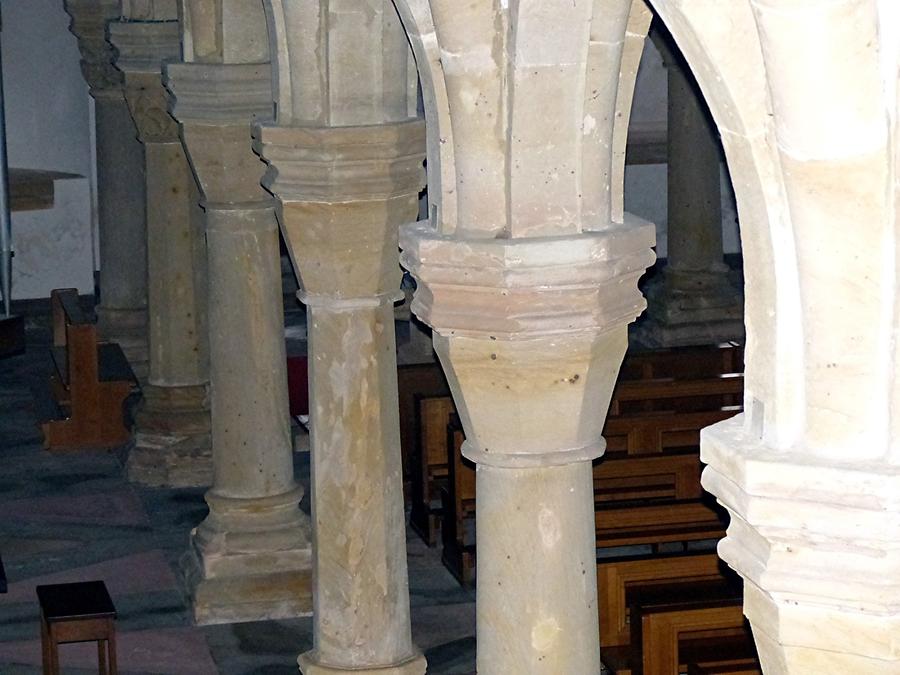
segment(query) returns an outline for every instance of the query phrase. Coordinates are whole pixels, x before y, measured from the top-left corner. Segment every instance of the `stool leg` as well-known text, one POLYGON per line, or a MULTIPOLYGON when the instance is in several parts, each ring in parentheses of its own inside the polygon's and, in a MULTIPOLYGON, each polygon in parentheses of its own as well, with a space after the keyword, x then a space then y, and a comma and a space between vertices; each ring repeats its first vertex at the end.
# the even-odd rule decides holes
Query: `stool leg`
POLYGON ((98 661, 99 671, 100 675, 108 675, 107 664, 108 640, 102 639, 97 641, 98 661))
POLYGON ((42 613, 41 618, 41 633, 42 655, 42 668, 44 675, 51 675, 50 652, 50 640, 49 633, 46 621, 42 613))
POLYGON ((109 659, 109 675, 117 675, 117 661, 116 646, 115 625, 113 620, 109 620, 109 628, 107 644, 109 659))
POLYGON ((60 675, 59 658, 58 649, 59 645, 53 630, 53 626, 48 626, 49 640, 50 675, 60 675))

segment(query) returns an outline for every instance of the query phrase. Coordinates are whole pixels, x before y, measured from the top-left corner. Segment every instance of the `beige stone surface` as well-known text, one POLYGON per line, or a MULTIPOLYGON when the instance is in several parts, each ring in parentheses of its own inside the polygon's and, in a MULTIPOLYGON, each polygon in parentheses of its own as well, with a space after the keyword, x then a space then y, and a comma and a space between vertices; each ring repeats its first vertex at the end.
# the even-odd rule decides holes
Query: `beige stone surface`
POLYGON ((211 513, 192 533, 190 549, 183 559, 184 575, 197 623, 227 623, 303 616, 312 611, 310 526, 298 505, 304 491, 295 484, 289 416, 278 232, 274 200, 259 184, 266 165, 251 150, 251 123, 273 116, 271 66, 259 47, 266 28, 261 3, 223 2, 184 5, 186 62, 166 66, 166 83, 173 96, 172 114, 180 121, 182 139, 202 193, 209 279, 210 351, 210 390, 212 421, 213 484, 206 497, 211 513))
POLYGON ((258 152, 271 164, 264 183, 282 201, 281 226, 301 282, 300 298, 307 304, 310 365, 314 585, 316 601, 313 650, 299 657, 304 675, 349 672, 422 675, 426 663, 411 641, 399 435, 393 301, 399 294, 400 271, 397 259, 398 225, 413 218, 418 210, 418 193, 423 181, 424 138, 422 121, 412 120, 391 124, 351 127, 262 126, 256 130, 258 152))
POLYGON ((118 51, 117 65, 125 74, 125 95, 144 147, 146 172, 149 339, 149 373, 142 406, 136 417, 137 438, 148 438, 148 445, 136 445, 128 461, 130 479, 158 485, 169 476, 208 477, 210 472, 208 383, 209 379, 209 349, 207 315, 207 267, 198 189, 179 138, 177 124, 168 112, 168 95, 162 83, 161 62, 178 56, 181 47, 178 20, 132 22, 122 21, 109 24, 110 39, 118 51), (171 469, 174 464, 183 464, 183 470, 171 469))

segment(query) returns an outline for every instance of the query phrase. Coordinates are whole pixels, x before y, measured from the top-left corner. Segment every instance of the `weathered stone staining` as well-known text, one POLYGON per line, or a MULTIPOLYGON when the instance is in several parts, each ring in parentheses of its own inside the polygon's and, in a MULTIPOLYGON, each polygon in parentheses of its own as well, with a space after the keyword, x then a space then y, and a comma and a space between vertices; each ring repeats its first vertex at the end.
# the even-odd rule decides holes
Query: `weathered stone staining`
POLYGON ((191 548, 184 560, 186 578, 197 623, 219 623, 295 617, 312 612, 310 524, 298 507, 303 491, 294 481, 288 400, 278 231, 274 199, 259 184, 266 165, 251 151, 251 122, 273 119, 273 99, 265 16, 260 1, 218 3, 185 5, 184 62, 166 66, 166 83, 174 97, 172 112, 181 124, 183 142, 202 190, 209 276, 210 365, 214 483, 207 495, 210 516, 192 532, 191 548))
MULTIPOLYGON (((299 658, 303 675, 422 675, 426 663, 411 639, 398 437, 393 302, 400 288, 396 249, 419 284, 411 309, 430 325, 465 429, 464 453, 478 464, 478 668, 480 675, 599 673, 591 460, 604 452, 602 425, 632 321, 644 308, 636 281, 652 260, 653 227, 622 212, 624 147, 636 65, 651 13, 641 0, 576 0, 460 3, 454 0, 396 0, 402 25, 386 0, 316 2, 221 0, 122 0, 122 20, 110 24, 127 102, 145 148, 149 277, 149 375, 129 475, 159 485, 210 481, 207 350, 211 357, 214 477, 209 516, 193 535, 188 570, 199 622, 295 616, 314 606, 314 649, 299 658), (276 210, 308 307, 312 404, 312 548, 292 474, 278 283, 276 210), (167 59, 169 84, 199 187, 191 173, 160 75, 167 59), (431 203, 427 219, 414 224, 426 150, 431 203), (416 71, 408 55, 407 35, 415 53, 427 124, 416 114, 416 71), (262 167, 248 145, 254 120, 255 148, 270 166, 263 181, 277 203, 258 186, 262 167), (206 319, 206 267, 210 275, 211 338, 206 319)), ((704 484, 732 513, 719 553, 745 580, 745 605, 766 674, 900 673, 900 429, 896 220, 897 17, 890 4, 868 0, 652 0, 697 79, 721 136, 738 202, 745 262, 746 413, 703 432, 704 484)), ((709 310, 723 272, 718 227, 718 157, 679 72, 671 68, 673 112, 687 121, 673 126, 673 206, 691 217, 672 221, 670 281, 679 298, 709 310), (686 144, 697 160, 687 167, 676 162, 686 144), (679 180, 699 185, 700 208, 679 180)), ((126 127, 100 25, 116 13, 110 1, 68 0, 98 109, 100 153, 113 152, 126 127)), ((141 246, 114 208, 127 189, 108 173, 101 176, 101 251, 141 246)), ((119 310, 140 310, 131 276, 126 300, 105 294, 101 318, 113 336, 119 310)), ((680 343, 682 311, 668 323, 680 343)))
POLYGON ((208 383, 208 348, 206 252, 198 190, 179 137, 178 125, 168 112, 169 98, 161 79, 162 61, 179 59, 181 52, 180 28, 175 7, 132 2, 141 13, 138 17, 123 13, 123 20, 109 24, 109 38, 118 51, 117 65, 125 74, 125 95, 144 147, 146 167, 149 339, 149 372, 142 406, 136 417, 135 445, 128 457, 127 470, 130 480, 152 485, 208 485, 212 478, 208 383))
POLYGON ((640 326, 639 335, 642 342, 655 347, 668 347, 717 343, 732 340, 744 341, 742 292, 735 284, 734 275, 723 261, 720 161, 719 144, 688 67, 667 33, 657 33, 656 43, 666 65, 668 80, 668 152, 667 177, 668 203, 667 264, 660 275, 646 288, 649 310, 640 326))
POLYGON ((95 101, 101 303, 97 310, 100 333, 104 338, 119 343, 137 377, 144 381, 148 374, 147 275, 147 243, 143 149, 123 94, 123 75, 114 65, 115 55, 106 35, 107 22, 120 17, 119 0, 66 0, 65 6, 72 19, 71 29, 78 39, 82 57, 82 71, 95 101))
POLYGON ((294 3, 267 1, 277 85, 277 124, 258 127, 258 150, 271 166, 264 183, 281 201, 281 228, 301 281, 300 297, 307 306, 310 369, 314 594, 314 647, 298 659, 303 675, 334 675, 351 672, 366 675, 423 675, 426 665, 411 637, 400 454, 393 301, 400 295, 400 270, 397 258, 398 226, 416 218, 419 193, 424 184, 425 126, 415 113, 415 72, 403 30, 392 4, 383 0, 367 2, 294 3))
POLYGON ((718 552, 745 580, 745 607, 767 675, 833 672, 900 673, 898 555, 900 516, 896 414, 900 400, 896 375, 896 249, 890 242, 896 237, 895 124, 896 35, 887 27, 895 20, 867 1, 788 3, 760 0, 750 3, 706 4, 674 1, 654 3, 690 63, 722 135, 741 218, 745 278, 746 368, 746 413, 703 431, 704 484, 731 512, 731 524, 718 552))
POLYGON ((594 14, 594 3, 520 3, 515 13, 497 4, 468 4, 436 0, 398 2, 422 75, 430 135, 429 171, 441 176, 440 191, 433 191, 432 220, 402 229, 402 261, 419 282, 412 310, 435 330, 434 345, 446 373, 467 436, 462 453, 477 463, 479 574, 477 592, 478 673, 488 674, 600 673, 591 462, 606 449, 601 433, 616 376, 627 345, 627 326, 645 307, 636 282, 653 260, 653 227, 630 217, 614 218, 611 182, 618 89, 599 65, 619 71, 632 2, 607 3, 609 12, 594 14), (600 123, 607 146, 586 140, 600 123))

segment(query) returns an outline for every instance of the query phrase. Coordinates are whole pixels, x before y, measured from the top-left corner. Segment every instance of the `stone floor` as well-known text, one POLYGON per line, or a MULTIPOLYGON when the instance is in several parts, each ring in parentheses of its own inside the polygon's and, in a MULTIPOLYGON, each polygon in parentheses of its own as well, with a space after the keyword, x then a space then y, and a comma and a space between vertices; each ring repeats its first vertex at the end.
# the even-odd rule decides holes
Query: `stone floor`
MULTIPOLYGON (((112 454, 51 454, 42 450, 34 396, 43 390, 51 367, 47 354, 49 335, 44 317, 30 317, 27 353, 0 361, 0 549, 9 581, 9 594, 0 595, 0 674, 9 675, 41 673, 38 612, 34 588, 38 584, 103 578, 118 608, 118 652, 120 673, 164 673, 168 675, 243 674, 297 674, 296 656, 311 647, 311 618, 206 627, 193 626, 178 582, 178 560, 186 548, 189 529, 205 518, 203 490, 144 489, 124 481, 119 457, 112 454)), ((475 593, 461 590, 441 564, 438 550, 429 549, 410 533, 408 543, 413 632, 416 643, 425 651, 433 675, 475 672, 475 593)), ((64 674, 96 673, 96 651, 92 645, 67 645, 60 648, 64 674)), ((308 454, 295 454, 297 479, 308 485, 308 454)))

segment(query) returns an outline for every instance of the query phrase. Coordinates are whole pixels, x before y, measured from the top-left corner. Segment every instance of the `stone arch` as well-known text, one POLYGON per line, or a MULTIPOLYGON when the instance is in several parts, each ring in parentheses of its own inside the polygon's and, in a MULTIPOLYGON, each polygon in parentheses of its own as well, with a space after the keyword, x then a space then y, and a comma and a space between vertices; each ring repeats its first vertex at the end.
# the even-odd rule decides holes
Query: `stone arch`
POLYGON ((747 328, 745 419, 746 427, 776 446, 786 447, 796 439, 802 426, 802 328, 800 324, 798 273, 780 163, 775 146, 771 106, 758 33, 749 3, 680 2, 676 0, 649 0, 673 36, 694 74, 719 129, 737 199, 745 264, 745 320, 747 328))

